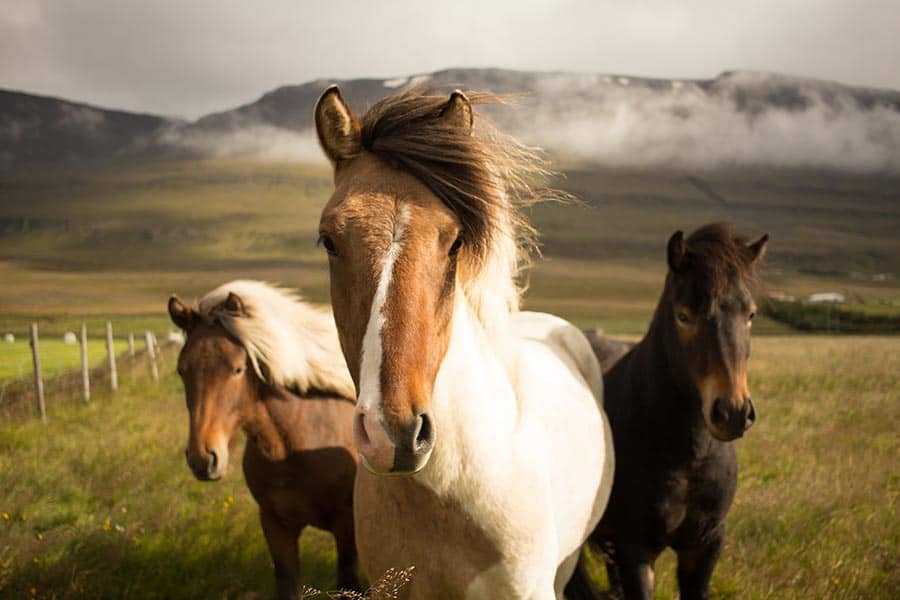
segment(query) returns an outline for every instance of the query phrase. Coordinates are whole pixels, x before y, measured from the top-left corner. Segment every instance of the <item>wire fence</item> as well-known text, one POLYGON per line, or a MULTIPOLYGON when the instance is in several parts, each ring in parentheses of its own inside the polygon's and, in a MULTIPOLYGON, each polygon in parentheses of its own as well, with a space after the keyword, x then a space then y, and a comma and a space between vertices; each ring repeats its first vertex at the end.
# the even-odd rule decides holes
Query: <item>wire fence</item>
MULTIPOLYGON (((42 342, 37 323, 32 323, 29 328, 29 337, 31 372, 26 375, 20 365, 14 373, 0 378, 0 419, 19 418, 33 416, 46 421, 54 406, 62 402, 90 402, 93 394, 100 390, 115 394, 118 390, 120 378, 141 379, 157 382, 166 362, 173 359, 183 340, 177 335, 169 334, 161 346, 155 333, 147 330, 137 337, 132 331, 117 340, 111 322, 107 320, 103 339, 89 338, 86 325, 82 323, 79 335, 67 332, 63 340, 65 346, 64 367, 60 367, 60 360, 50 361, 54 366, 48 371, 45 367, 48 351, 42 351, 42 342), (103 343, 104 351, 102 360, 98 360, 96 345, 103 343)), ((52 348, 59 347, 58 340, 52 338, 52 348)), ((59 350, 54 349, 52 358, 58 359, 59 350)), ((15 343, 8 339, 0 343, 15 343)))

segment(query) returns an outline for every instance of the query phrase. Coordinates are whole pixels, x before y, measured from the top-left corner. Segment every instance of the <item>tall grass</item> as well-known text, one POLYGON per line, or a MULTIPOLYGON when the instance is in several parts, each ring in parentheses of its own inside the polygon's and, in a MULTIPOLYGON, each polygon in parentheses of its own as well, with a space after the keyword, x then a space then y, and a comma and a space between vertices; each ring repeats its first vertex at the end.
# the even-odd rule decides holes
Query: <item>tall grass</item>
MULTIPOLYGON (((89 597, 159 598, 272 596, 274 590, 270 563, 254 507, 238 468, 219 483, 195 482, 183 461, 187 422, 181 389, 169 359, 159 386, 127 377, 117 396, 99 394, 90 405, 64 404, 55 407, 46 426, 34 419, 3 422, 0 431, 0 597, 74 598, 89 597)), ((760 421, 738 445, 741 470, 737 499, 729 517, 729 540, 713 580, 713 596, 719 598, 896 598, 900 592, 900 522, 897 518, 900 405, 900 349, 895 338, 816 337, 768 337, 755 340, 749 373, 760 421)), ((335 555, 330 535, 312 529, 303 535, 302 580, 316 589, 334 589, 335 555)), ((674 598, 676 587, 672 555, 667 553, 657 564, 658 598, 674 598)), ((593 574, 602 581, 601 566, 593 561, 593 574)))

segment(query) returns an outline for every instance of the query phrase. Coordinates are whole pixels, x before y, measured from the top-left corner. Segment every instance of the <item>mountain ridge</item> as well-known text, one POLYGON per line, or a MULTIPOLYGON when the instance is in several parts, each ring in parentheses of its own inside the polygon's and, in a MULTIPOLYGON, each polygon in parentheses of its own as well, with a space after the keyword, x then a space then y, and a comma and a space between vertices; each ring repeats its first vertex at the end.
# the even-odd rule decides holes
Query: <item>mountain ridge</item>
POLYGON ((361 112, 369 105, 410 83, 419 82, 441 89, 486 89, 503 94, 519 94, 514 111, 487 106, 485 112, 502 128, 529 143, 546 148, 553 157, 608 166, 668 166, 691 168, 726 166, 781 166, 884 173, 900 172, 900 91, 844 85, 836 82, 766 72, 726 71, 711 79, 666 79, 558 71, 517 71, 495 68, 454 68, 403 77, 338 80, 318 79, 300 84, 280 86, 241 106, 208 114, 193 121, 100 108, 94 105, 0 89, 0 171, 49 164, 96 164, 131 157, 218 157, 247 156, 307 161, 322 161, 312 130, 312 109, 321 91, 330 83, 338 83, 354 110, 361 112))

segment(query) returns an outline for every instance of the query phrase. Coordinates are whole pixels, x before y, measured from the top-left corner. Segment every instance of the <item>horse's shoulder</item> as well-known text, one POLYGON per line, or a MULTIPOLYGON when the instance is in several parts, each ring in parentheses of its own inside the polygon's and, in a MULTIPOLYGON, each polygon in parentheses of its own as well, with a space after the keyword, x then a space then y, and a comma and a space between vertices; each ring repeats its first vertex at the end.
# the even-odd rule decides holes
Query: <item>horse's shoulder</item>
POLYGON ((511 315, 512 332, 516 337, 547 345, 568 358, 575 364, 581 377, 585 380, 598 402, 603 402, 603 379, 601 369, 591 346, 582 331, 569 322, 557 316, 545 313, 523 311, 511 315))

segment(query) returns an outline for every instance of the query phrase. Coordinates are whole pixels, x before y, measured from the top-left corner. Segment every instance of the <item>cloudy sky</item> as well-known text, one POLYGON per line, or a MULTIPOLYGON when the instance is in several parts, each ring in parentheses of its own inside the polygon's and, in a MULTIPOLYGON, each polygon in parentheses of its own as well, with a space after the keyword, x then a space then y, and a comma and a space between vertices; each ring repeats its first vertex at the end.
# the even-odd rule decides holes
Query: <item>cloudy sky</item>
POLYGON ((376 1, 354 0, 0 0, 0 88, 24 90, 119 108, 191 118, 251 101, 274 87, 321 78, 404 75, 455 66, 497 66, 522 69, 567 70, 671 78, 711 78, 723 70, 742 69, 776 71, 869 86, 900 89, 900 4, 895 0, 549 0, 386 0, 376 1))

